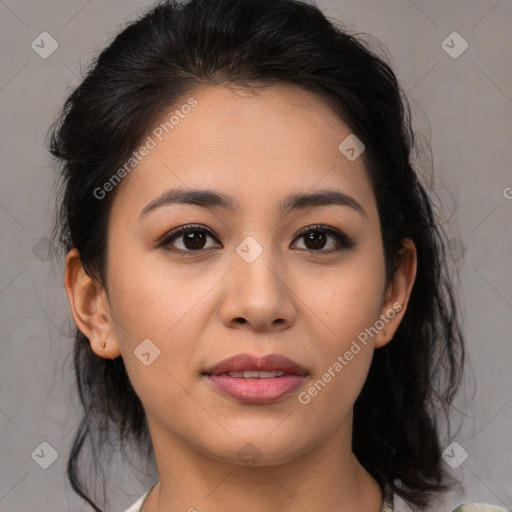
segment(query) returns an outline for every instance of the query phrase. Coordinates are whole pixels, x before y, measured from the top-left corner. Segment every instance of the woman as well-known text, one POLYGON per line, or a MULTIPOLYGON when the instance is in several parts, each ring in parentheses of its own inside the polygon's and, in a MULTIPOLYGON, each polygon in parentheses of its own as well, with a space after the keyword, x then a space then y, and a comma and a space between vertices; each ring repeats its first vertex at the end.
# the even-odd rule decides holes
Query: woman
POLYGON ((81 85, 70 95, 52 134, 50 150, 62 163, 62 194, 56 229, 66 248, 65 286, 76 327, 75 362, 79 394, 85 410, 68 463, 68 476, 75 491, 98 511, 103 510, 85 482, 82 460, 85 442, 104 453, 114 434, 123 449, 131 440, 140 453, 155 458, 159 479, 129 510, 147 512, 175 510, 392 511, 394 495, 416 510, 430 509, 451 485, 440 455, 445 446, 436 425, 460 382, 464 353, 458 309, 445 258, 443 233, 435 223, 428 195, 412 164, 413 139, 407 102, 389 65, 353 36, 327 20, 317 7, 292 0, 193 0, 185 3, 163 2, 123 30, 101 54, 81 85))

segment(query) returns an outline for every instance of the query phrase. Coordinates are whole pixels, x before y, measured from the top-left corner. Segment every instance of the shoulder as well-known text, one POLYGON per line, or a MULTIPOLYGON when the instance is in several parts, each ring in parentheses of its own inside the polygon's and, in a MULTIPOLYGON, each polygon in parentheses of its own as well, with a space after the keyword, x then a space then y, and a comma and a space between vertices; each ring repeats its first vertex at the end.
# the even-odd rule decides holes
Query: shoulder
POLYGON ((140 512, 144 504, 146 499, 151 491, 154 489, 158 482, 158 478, 149 489, 134 503, 127 509, 122 512, 140 512))
POLYGON ((127 509, 123 512, 140 512, 141 507, 145 499, 149 492, 149 490, 148 490, 134 503, 127 509))
POLYGON ((459 506, 452 511, 455 512, 511 512, 512 509, 508 508, 504 508, 500 506, 484 504, 482 503, 468 503, 459 506))
MULTIPOLYGON (((505 508, 500 506, 481 503, 474 502, 462 504, 453 509, 449 508, 453 512, 512 512, 512 508, 505 508)), ((393 503, 394 507, 390 508, 389 501, 384 501, 384 506, 381 512, 395 511, 404 512, 412 512, 412 510, 398 495, 394 494, 393 497, 393 503)), ((440 509, 436 507, 436 511, 440 509)), ((429 508, 428 511, 433 510, 429 508)))

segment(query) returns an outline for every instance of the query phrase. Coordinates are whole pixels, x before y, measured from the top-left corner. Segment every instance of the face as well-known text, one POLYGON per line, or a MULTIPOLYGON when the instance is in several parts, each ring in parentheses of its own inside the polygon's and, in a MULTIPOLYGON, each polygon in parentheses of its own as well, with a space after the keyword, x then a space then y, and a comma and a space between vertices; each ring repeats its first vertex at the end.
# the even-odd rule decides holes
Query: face
POLYGON ((387 286, 380 224, 374 194, 361 156, 351 161, 337 147, 352 131, 316 96, 291 86, 277 85, 251 92, 219 86, 200 89, 191 94, 198 103, 168 133, 156 130, 150 134, 155 144, 118 186, 109 221, 107 287, 98 296, 103 311, 95 326, 81 325, 99 357, 122 356, 132 383, 145 408, 155 445, 180 445, 217 459, 240 464, 250 442, 268 465, 288 462, 334 438, 349 438, 354 403, 364 383, 375 348, 389 342, 402 316, 414 275, 412 270, 387 286), (188 204, 171 201, 176 190, 187 193, 205 189, 224 198, 188 204), (312 200, 293 201, 293 196, 327 193, 312 200), (240 372, 213 376, 217 364, 232 357, 231 363, 217 368, 217 373, 240 372), (245 370, 278 373, 239 373, 245 370))

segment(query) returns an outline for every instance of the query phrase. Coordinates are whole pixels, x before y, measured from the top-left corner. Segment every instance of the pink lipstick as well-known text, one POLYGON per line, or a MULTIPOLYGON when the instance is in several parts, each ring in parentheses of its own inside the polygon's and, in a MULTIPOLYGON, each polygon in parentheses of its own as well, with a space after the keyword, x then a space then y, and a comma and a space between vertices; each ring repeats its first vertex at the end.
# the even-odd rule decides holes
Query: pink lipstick
POLYGON ((287 357, 276 354, 272 354, 261 357, 248 354, 240 354, 223 360, 202 373, 214 387, 222 393, 241 402, 251 404, 261 404, 274 402, 289 394, 302 384, 307 379, 308 373, 302 366, 287 357))

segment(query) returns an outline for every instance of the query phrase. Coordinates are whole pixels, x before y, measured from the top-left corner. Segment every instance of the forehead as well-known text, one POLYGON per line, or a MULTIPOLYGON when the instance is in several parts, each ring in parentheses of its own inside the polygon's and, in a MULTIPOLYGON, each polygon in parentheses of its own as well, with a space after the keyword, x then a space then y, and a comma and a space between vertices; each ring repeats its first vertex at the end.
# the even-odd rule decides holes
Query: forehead
POLYGON ((152 128, 145 142, 151 147, 122 181, 117 192, 115 202, 135 204, 142 207, 166 190, 178 188, 196 188, 218 190, 237 198, 236 205, 265 204, 270 208, 270 203, 292 193, 332 188, 354 196, 361 203, 373 202, 373 196, 362 157, 349 161, 339 149, 340 143, 351 135, 351 129, 328 106, 320 97, 295 86, 280 84, 248 90, 237 87, 213 86, 200 88, 183 97, 170 108, 165 110, 152 128))

